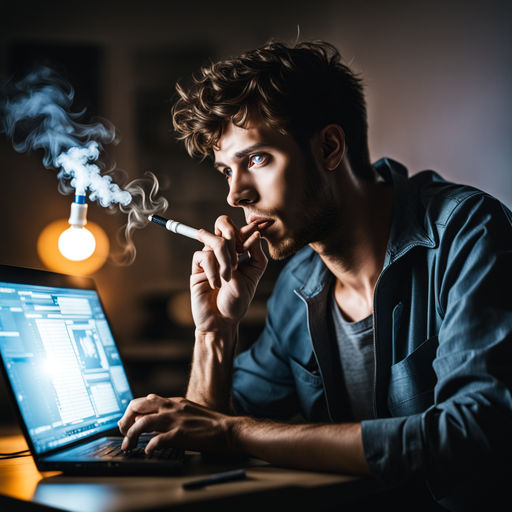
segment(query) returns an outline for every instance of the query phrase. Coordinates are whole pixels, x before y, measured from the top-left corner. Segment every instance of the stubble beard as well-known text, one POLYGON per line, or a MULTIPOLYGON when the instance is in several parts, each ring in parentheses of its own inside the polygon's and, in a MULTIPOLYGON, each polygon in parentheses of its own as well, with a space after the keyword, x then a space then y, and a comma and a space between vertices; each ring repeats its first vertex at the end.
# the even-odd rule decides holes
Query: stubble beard
POLYGON ((340 213, 337 205, 331 197, 327 198, 321 194, 317 194, 314 198, 303 197, 302 208, 296 219, 298 227, 289 233, 286 234, 284 238, 274 243, 268 240, 268 249, 270 257, 275 260, 282 260, 291 256, 310 243, 319 242, 329 239, 333 232, 339 229, 340 217, 340 213))
MULTIPOLYGON (((307 245, 316 242, 330 241, 324 245, 327 251, 336 252, 343 248, 343 240, 333 240, 332 234, 340 230, 341 212, 331 190, 325 183, 321 186, 322 180, 310 149, 303 151, 304 163, 309 172, 306 173, 306 181, 299 207, 295 213, 294 223, 297 227, 290 232, 285 234, 284 238, 275 243, 268 241, 268 248, 270 257, 275 260, 282 260, 291 256, 307 245)), ((308 147, 308 143, 304 143, 302 147, 308 147)), ((285 228, 287 223, 281 219, 285 228)))

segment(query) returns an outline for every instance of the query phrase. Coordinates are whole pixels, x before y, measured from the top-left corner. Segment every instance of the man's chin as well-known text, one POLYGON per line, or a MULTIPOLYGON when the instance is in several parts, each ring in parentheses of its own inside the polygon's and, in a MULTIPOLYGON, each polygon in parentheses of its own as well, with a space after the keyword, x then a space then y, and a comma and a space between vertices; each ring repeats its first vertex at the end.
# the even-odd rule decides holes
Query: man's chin
POLYGON ((307 244, 299 244, 294 240, 289 238, 284 240, 283 240, 276 244, 272 243, 267 239, 268 250, 270 257, 274 260, 283 260, 293 255, 307 244))

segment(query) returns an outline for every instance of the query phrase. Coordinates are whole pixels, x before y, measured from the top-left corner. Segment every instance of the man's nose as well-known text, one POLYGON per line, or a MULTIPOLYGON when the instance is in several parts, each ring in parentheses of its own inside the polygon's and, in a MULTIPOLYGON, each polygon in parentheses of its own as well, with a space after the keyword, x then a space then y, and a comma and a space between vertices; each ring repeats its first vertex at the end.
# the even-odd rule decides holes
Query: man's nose
POLYGON ((248 204, 252 204, 257 201, 257 192, 250 180, 245 177, 241 173, 234 171, 231 179, 229 192, 227 198, 228 204, 233 207, 239 207, 248 204))

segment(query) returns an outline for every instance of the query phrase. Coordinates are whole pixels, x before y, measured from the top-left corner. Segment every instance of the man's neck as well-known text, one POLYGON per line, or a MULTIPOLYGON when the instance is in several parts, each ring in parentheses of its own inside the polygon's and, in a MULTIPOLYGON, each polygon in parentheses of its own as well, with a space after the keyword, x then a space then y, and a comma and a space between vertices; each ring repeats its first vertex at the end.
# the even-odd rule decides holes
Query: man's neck
POLYGON ((357 205, 352 205, 350 224, 340 227, 345 232, 335 233, 328 241, 311 244, 312 248, 319 254, 325 264, 336 278, 334 293, 337 302, 347 319, 354 321, 365 317, 373 312, 373 295, 376 283, 384 265, 386 250, 391 227, 393 204, 393 192, 392 187, 380 184, 372 184, 366 189, 363 201, 358 201, 357 205), (333 237, 343 240, 343 244, 337 245, 333 237))

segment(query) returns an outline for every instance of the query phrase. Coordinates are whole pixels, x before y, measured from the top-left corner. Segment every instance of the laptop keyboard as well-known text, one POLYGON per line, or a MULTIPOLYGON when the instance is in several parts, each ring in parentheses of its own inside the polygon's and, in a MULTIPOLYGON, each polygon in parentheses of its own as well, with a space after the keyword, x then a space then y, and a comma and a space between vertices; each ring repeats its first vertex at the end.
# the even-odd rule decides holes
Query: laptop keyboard
POLYGON ((126 451, 121 450, 121 446, 120 442, 114 441, 107 444, 103 444, 95 448, 90 454, 92 456, 98 458, 111 458, 136 459, 157 459, 162 460, 179 458, 182 451, 172 447, 154 450, 150 455, 147 455, 144 450, 145 446, 138 446, 132 450, 126 451))

